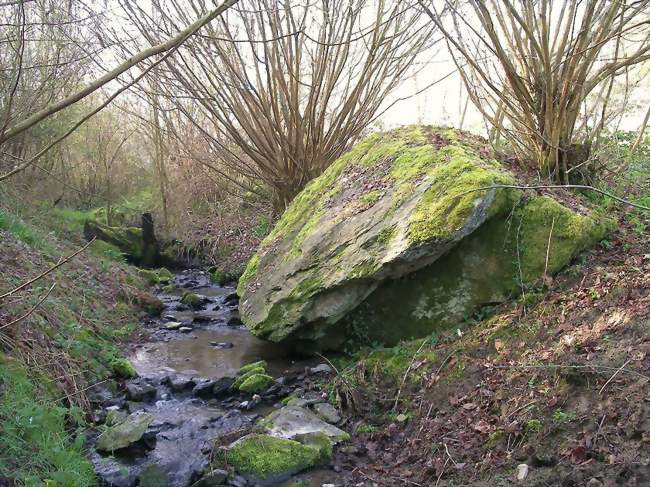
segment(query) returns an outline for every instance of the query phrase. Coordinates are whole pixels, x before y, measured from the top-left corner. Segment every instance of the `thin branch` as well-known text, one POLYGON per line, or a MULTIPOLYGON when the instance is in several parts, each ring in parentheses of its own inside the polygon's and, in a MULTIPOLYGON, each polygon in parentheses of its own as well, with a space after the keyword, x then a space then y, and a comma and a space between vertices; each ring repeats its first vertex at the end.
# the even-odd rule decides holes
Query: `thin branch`
POLYGON ((59 260, 59 262, 40 274, 28 281, 24 283, 12 290, 0 295, 0 300, 5 299, 22 290, 30 286, 30 285, 44 277, 63 265, 71 260, 79 254, 88 248, 95 240, 94 238, 81 248, 76 251, 68 256, 64 258, 59 260))
POLYGON ((226 0, 220 6, 209 12, 180 32, 166 41, 143 50, 128 59, 104 75, 92 82, 84 88, 63 99, 51 104, 10 128, 0 136, 0 144, 32 127, 46 118, 83 99, 141 62, 151 57, 165 52, 183 43, 197 31, 220 15, 240 0, 226 0))
POLYGON ((56 285, 55 281, 48 290, 30 310, 18 318, 4 325, 0 326, 0 330, 7 328, 25 319, 33 313, 47 298, 56 285))

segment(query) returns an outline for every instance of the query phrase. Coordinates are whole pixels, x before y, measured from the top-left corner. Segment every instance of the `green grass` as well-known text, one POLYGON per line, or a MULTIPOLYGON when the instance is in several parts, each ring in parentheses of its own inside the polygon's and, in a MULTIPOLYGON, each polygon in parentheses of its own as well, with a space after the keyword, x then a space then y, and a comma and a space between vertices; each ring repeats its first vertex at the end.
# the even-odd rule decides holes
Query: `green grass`
POLYGON ((38 239, 37 233, 16 216, 4 210, 0 209, 0 230, 4 230, 14 235, 19 240, 30 245, 36 243, 38 239))
POLYGON ((56 251, 55 247, 51 243, 49 234, 41 229, 27 223, 16 215, 0 208, 0 231, 6 231, 12 234, 19 240, 42 251, 49 256, 53 255, 56 251))
POLYGON ((81 425, 82 417, 77 410, 71 410, 56 405, 57 397, 54 390, 43 385, 47 383, 47 379, 30 377, 22 367, 16 364, 0 363, 0 476, 6 476, 16 481, 18 485, 33 486, 49 485, 82 487, 96 485, 93 467, 83 454, 83 445, 84 437, 78 429, 71 431, 65 426, 72 420, 81 425))

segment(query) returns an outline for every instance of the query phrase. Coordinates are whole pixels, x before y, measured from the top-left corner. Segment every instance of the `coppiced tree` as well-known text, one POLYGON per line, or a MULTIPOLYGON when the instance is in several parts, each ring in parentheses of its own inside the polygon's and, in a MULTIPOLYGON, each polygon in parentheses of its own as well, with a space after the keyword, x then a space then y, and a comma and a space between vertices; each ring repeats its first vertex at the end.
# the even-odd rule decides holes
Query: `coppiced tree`
POLYGON ((466 2, 419 0, 420 5, 443 34, 473 102, 491 124, 493 137, 503 136, 524 159, 533 162, 542 177, 568 185, 572 171, 578 171, 587 163, 591 143, 605 126, 608 114, 608 102, 615 79, 636 64, 650 59, 650 0, 470 0, 466 2), (436 7, 443 3, 450 13, 449 22, 442 21, 436 7))
MULTIPOLYGON (((301 3, 269 0, 248 0, 240 3, 183 46, 179 56, 169 59, 160 71, 161 81, 157 85, 168 101, 199 131, 209 147, 210 167, 237 183, 262 182, 273 191, 273 206, 280 212, 310 179, 318 175, 360 136, 387 103, 390 94, 411 71, 417 69, 416 56, 432 42, 432 27, 413 3, 383 0, 321 0, 301 3)), ((187 16, 199 14, 206 8, 201 0, 155 0, 146 6, 124 0, 123 7, 148 43, 153 43, 186 21, 187 16)), ((248 183, 247 189, 260 189, 248 183)))

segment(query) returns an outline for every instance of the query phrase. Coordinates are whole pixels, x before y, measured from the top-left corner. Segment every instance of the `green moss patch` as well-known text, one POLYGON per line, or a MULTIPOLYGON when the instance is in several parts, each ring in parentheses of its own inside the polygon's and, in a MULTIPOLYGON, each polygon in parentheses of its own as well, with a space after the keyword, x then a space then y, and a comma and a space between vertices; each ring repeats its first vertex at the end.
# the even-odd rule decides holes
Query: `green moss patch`
POLYGON ((203 304, 204 300, 198 295, 189 291, 187 291, 182 294, 181 302, 193 308, 198 308, 203 304))
POLYGON ((266 369, 268 365, 266 361, 262 360, 247 364, 243 366, 238 370, 237 375, 241 376, 254 369, 260 368, 260 367, 264 370, 266 369))
POLYGON ((597 219, 592 216, 583 216, 562 205, 555 200, 547 196, 541 196, 532 199, 517 209, 515 216, 516 223, 520 229, 519 235, 514 235, 513 240, 519 239, 515 244, 519 250, 519 256, 523 278, 527 282, 533 281, 541 276, 545 270, 551 275, 567 265, 576 254, 584 250, 603 238, 608 231, 612 230, 614 222, 606 218, 597 219))
POLYGON ((238 389, 242 392, 252 394, 259 393, 263 392, 268 389, 273 380, 271 376, 261 373, 255 373, 246 377, 246 379, 239 385, 238 389))
POLYGON ((268 435, 253 434, 245 437, 233 444, 225 455, 226 462, 231 465, 241 474, 257 482, 263 482, 280 481, 294 474, 312 467, 317 464, 321 456, 321 451, 314 447, 302 444, 296 441, 273 437, 268 435))
POLYGON ((238 370, 237 377, 234 382, 232 387, 246 393, 253 394, 265 391, 270 385, 273 380, 273 378, 267 374, 267 362, 262 360, 245 365, 238 370))
POLYGON ((110 362, 110 366, 111 366, 114 373, 117 377, 129 379, 130 378, 134 378, 138 376, 137 372, 131 363, 127 359, 123 358, 115 358, 110 362))
MULTIPOLYGON (((435 181, 435 185, 422 198, 411 217, 408 228, 408 238, 416 244, 436 239, 445 239, 461 229, 470 219, 475 210, 477 199, 485 193, 474 190, 499 184, 512 184, 513 178, 496 165, 492 169, 479 164, 461 148, 440 149, 450 154, 451 161, 443 165, 438 165, 426 175, 435 181)), ((507 207, 512 207, 512 200, 516 198, 515 193, 511 196, 502 190, 496 204, 491 205, 492 214, 500 213, 507 207)))

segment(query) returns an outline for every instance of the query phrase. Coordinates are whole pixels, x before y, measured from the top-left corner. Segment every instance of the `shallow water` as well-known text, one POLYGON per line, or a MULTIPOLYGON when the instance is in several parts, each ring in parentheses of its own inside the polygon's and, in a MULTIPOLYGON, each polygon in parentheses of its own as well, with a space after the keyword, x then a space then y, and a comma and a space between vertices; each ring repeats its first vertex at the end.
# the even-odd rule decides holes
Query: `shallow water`
POLYGON ((266 360, 269 365, 268 370, 274 377, 279 375, 296 363, 288 357, 288 351, 283 347, 259 339, 243 328, 224 325, 210 325, 164 342, 160 342, 147 344, 136 350, 130 359, 141 376, 167 375, 173 371, 182 375, 215 379, 227 376, 233 376, 241 366, 259 360, 266 360), (210 342, 233 344, 232 348, 221 349, 210 342))

